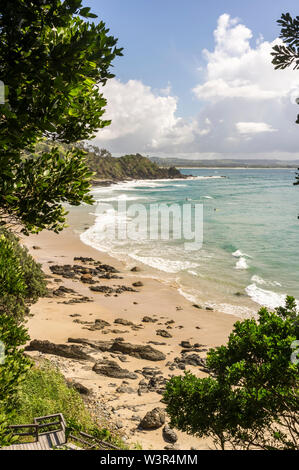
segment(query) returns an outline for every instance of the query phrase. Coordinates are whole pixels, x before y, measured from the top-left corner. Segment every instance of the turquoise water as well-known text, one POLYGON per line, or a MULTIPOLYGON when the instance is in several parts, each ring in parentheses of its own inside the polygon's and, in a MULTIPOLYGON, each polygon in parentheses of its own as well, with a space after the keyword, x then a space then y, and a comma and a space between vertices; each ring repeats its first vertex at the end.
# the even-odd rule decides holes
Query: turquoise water
POLYGON ((104 239, 98 236, 103 222, 111 223, 111 213, 104 217, 97 214, 97 207, 85 209, 96 214, 95 224, 81 235, 82 240, 100 250, 107 251, 113 256, 124 259, 131 265, 145 265, 152 275, 176 283, 183 294, 192 300, 207 305, 219 306, 228 313, 247 314, 254 308, 263 305, 273 308, 283 303, 285 293, 299 298, 298 277, 299 215, 299 188, 293 186, 295 170, 237 170, 221 169, 191 170, 181 170, 186 174, 191 174, 196 178, 188 180, 176 180, 142 181, 122 183, 106 188, 98 188, 93 191, 96 201, 109 203, 115 208, 120 200, 126 202, 128 208, 133 203, 141 203, 148 208, 151 203, 185 204, 187 199, 191 204, 202 203, 204 216, 204 237, 202 250, 186 251, 182 240, 151 240, 145 236, 143 240, 118 240, 108 236, 104 239))

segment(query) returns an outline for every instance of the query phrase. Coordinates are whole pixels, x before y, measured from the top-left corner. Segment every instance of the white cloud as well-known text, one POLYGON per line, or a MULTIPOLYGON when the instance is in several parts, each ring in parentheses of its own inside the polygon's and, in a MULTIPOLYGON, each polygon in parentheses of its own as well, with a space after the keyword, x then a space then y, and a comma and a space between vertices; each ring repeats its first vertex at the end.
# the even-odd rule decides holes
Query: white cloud
POLYGON ((198 98, 207 100, 225 98, 238 98, 262 100, 269 100, 286 97, 295 88, 299 92, 299 79, 292 69, 281 71, 275 70, 271 62, 271 54, 273 45, 280 42, 278 39, 271 43, 266 41, 260 36, 256 43, 256 48, 251 47, 252 32, 245 25, 237 24, 237 19, 231 19, 229 15, 225 14, 219 17, 217 28, 214 33, 215 41, 215 48, 213 52, 203 51, 207 62, 205 83, 197 85, 193 91, 198 98))
POLYGON ((266 123, 262 122, 238 122, 237 124, 236 122, 236 127, 239 133, 248 135, 249 134, 255 134, 267 132, 277 132, 277 129, 272 128, 272 126, 266 123))
POLYGON ((97 145, 106 146, 117 152, 146 152, 187 145, 193 142, 198 134, 205 134, 210 131, 206 124, 201 129, 195 119, 185 120, 176 116, 178 98, 169 95, 171 89, 162 90, 163 96, 155 94, 149 86, 144 85, 141 81, 133 80, 124 83, 112 78, 103 89, 104 95, 108 102, 105 118, 113 120, 111 125, 99 131, 96 141, 97 145))
POLYGON ((215 155, 246 156, 266 155, 270 158, 291 157, 298 158, 298 141, 299 129, 295 122, 298 109, 296 99, 299 95, 299 72, 288 69, 282 71, 274 70, 271 53, 273 45, 279 42, 279 38, 271 43, 264 40, 262 35, 255 39, 250 29, 226 14, 220 16, 214 33, 215 45, 212 51, 203 50, 206 63, 201 72, 202 80, 189 92, 199 100, 198 115, 185 120, 178 115, 178 97, 174 96, 169 82, 167 88, 156 91, 138 80, 129 80, 126 84, 114 78, 102 89, 108 103, 105 118, 113 120, 111 126, 100 130, 94 142, 101 147, 105 147, 116 154, 133 153, 137 152, 156 155, 198 155, 215 155))

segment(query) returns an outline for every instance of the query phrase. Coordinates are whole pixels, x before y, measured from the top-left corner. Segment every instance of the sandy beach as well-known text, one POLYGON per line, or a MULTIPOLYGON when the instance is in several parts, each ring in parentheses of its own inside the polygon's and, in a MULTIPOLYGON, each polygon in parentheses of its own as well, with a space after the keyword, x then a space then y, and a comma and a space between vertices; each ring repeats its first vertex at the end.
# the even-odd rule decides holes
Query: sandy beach
MULTIPOLYGON (((144 267, 136 272, 131 271, 135 264, 128 266, 105 253, 100 252, 82 243, 71 227, 58 235, 47 232, 23 238, 22 242, 27 246, 35 260, 41 263, 48 278, 50 291, 57 293, 41 299, 31 308, 31 316, 27 323, 31 340, 46 340, 56 344, 72 344, 69 340, 85 339, 84 348, 90 358, 86 360, 77 360, 30 350, 29 355, 37 358, 46 357, 58 366, 66 377, 87 387, 101 415, 101 410, 105 410, 104 417, 118 429, 127 443, 141 445, 143 449, 164 449, 168 444, 163 437, 162 428, 154 430, 141 430, 138 426, 145 414, 156 407, 163 408, 161 391, 166 380, 173 375, 182 375, 184 369, 190 370, 200 377, 207 376, 203 366, 187 364, 186 357, 193 355, 204 359, 208 348, 225 344, 238 317, 196 307, 180 295, 176 287, 148 277, 144 267), (90 277, 95 284, 88 284, 80 274, 70 278, 53 273, 53 266, 74 265, 93 270, 98 263, 115 267, 118 272, 113 279, 90 277), (155 361, 142 358, 137 354, 117 351, 101 351, 89 346, 95 342, 109 342, 114 345, 115 340, 119 343, 142 346, 150 346, 164 355, 165 359, 155 361), (116 378, 103 375, 94 371, 93 366, 96 361, 113 361, 135 378, 116 378), (95 286, 106 286, 112 288, 110 293, 96 292, 89 288, 95 286), (61 285, 75 292, 56 291, 61 285), (76 257, 93 258, 91 262, 73 259, 76 257), (130 291, 119 289, 119 285, 134 289, 130 291), (182 341, 191 343, 187 347, 180 345, 182 341), (137 281, 143 285, 133 287, 137 281), (101 321, 107 322, 103 327, 101 321)), ((204 449, 213 448, 212 441, 196 438, 177 431, 178 438, 175 447, 181 449, 204 449)))

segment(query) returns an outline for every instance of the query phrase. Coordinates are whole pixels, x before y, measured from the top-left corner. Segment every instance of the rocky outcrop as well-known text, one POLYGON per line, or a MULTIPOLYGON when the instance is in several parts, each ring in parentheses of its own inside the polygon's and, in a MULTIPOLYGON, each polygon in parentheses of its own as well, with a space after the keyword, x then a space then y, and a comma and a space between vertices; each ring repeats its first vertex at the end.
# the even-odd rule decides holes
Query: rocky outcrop
POLYGON ((106 360, 102 360, 96 362, 92 370, 98 374, 103 375, 109 377, 122 379, 126 378, 131 379, 137 379, 137 374, 131 372, 126 369, 122 369, 115 361, 106 360))
POLYGON ((138 358, 147 360, 152 361, 161 361, 166 359, 165 354, 149 345, 135 345, 121 341, 117 340, 113 341, 99 341, 83 339, 77 338, 78 339, 69 338, 68 342, 72 343, 76 343, 91 347, 95 349, 103 352, 107 351, 112 352, 117 352, 138 358))
POLYGON ((167 331, 162 329, 158 329, 157 331, 156 329, 156 335, 166 338, 172 338, 172 335, 167 331))
POLYGON ((74 345, 59 344, 55 344, 50 342, 46 340, 32 340, 29 345, 24 349, 27 351, 38 351, 46 354, 50 354, 77 360, 93 360, 91 356, 84 352, 82 347, 74 345))
POLYGON ((111 352, 116 351, 141 359, 152 361, 161 361, 166 359, 166 356, 160 351, 154 348, 149 345, 134 345, 130 343, 120 342, 114 341, 110 349, 111 352))

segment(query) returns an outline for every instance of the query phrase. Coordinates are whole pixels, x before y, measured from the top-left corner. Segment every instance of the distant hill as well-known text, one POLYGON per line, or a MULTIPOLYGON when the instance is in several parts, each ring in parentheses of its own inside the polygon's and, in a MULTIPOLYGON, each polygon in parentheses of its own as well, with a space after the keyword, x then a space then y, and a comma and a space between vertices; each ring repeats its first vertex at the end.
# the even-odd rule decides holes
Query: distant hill
MULTIPOLYGON (((184 179, 188 176, 182 174, 178 169, 171 165, 160 168, 158 164, 139 154, 131 155, 125 155, 121 157, 113 157, 110 152, 105 149, 100 149, 92 144, 87 146, 82 143, 75 144, 75 146, 82 149, 87 152, 86 161, 89 168, 95 173, 93 184, 109 184, 113 182, 137 179, 184 179)), ((49 151, 54 145, 61 149, 62 154, 73 146, 65 143, 55 143, 45 140, 37 144, 36 149, 36 153, 49 151)))
POLYGON ((262 159, 250 159, 246 160, 230 159, 201 160, 191 160, 176 158, 168 158, 150 157, 151 161, 155 163, 162 168, 171 165, 178 167, 185 168, 246 168, 299 168, 299 160, 290 161, 286 161, 262 159))
POLYGON ((95 179, 100 180, 105 180, 120 181, 134 179, 161 179, 186 178, 186 176, 181 174, 179 170, 172 166, 168 167, 160 168, 159 165, 147 158, 139 154, 131 155, 125 155, 121 157, 112 157, 110 153, 102 149, 101 150, 94 148, 92 152, 89 148, 87 151, 88 153, 86 157, 87 163, 91 170, 96 173, 95 179))

